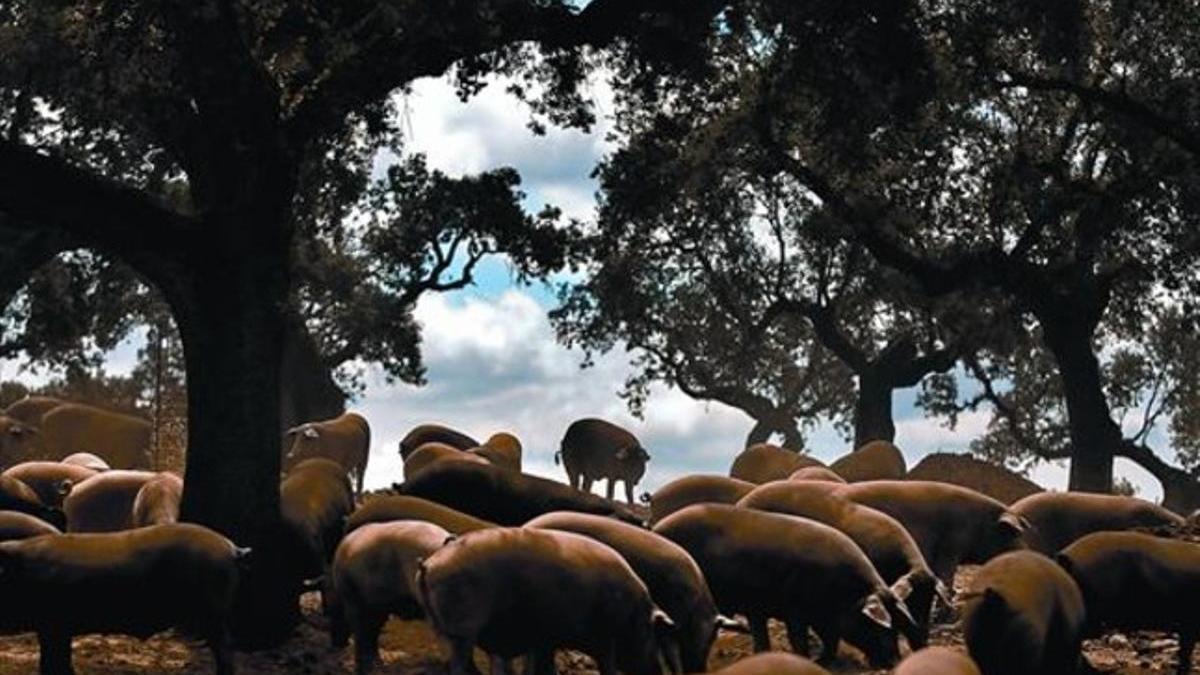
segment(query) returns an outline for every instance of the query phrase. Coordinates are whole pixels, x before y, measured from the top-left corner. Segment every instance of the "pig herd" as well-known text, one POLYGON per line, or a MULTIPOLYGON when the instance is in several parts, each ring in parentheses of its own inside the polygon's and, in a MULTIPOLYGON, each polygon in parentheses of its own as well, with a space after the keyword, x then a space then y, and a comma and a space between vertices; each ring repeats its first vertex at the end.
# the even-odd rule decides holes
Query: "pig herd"
MULTIPOLYGON (((389 617, 425 621, 445 646, 452 674, 477 673, 476 654, 486 654, 493 674, 512 672, 519 658, 526 673, 553 674, 556 650, 573 649, 592 657, 600 674, 708 673, 710 651, 720 630, 750 634, 756 654, 718 671, 727 675, 812 675, 824 672, 845 645, 874 668, 894 668, 899 675, 1059 675, 1086 670, 1081 641, 1109 630, 1163 630, 1179 636, 1179 673, 1188 672, 1200 618, 1200 546, 1174 537, 1185 521, 1156 505, 1124 496, 1040 492, 1009 505, 958 484, 906 479, 904 457, 889 443, 871 442, 829 466, 765 443, 745 449, 734 461, 729 474, 681 476, 634 505, 633 490, 651 456, 630 432, 598 419, 579 420, 566 430, 557 459, 564 464, 570 485, 522 473, 522 444, 510 433, 496 433, 482 443, 461 432, 432 423, 414 428, 400 443, 405 479, 381 495, 361 496, 371 437, 366 419, 352 413, 287 431, 280 496, 286 558, 294 563, 287 582, 297 598, 307 590, 319 590, 333 648, 352 646, 356 673, 370 673, 379 663, 379 634, 389 617), (931 624, 960 620, 967 653, 928 645, 931 624), (981 565, 966 591, 954 599, 953 575, 961 565, 981 565), (770 619, 786 627, 786 645, 771 643, 770 619), (606 478, 609 498, 592 495, 588 487, 606 478), (625 482, 624 504, 612 499, 616 482, 625 482)), ((99 632, 145 636, 172 627, 207 641, 219 674, 234 672, 231 629, 237 582, 255 554, 204 527, 177 522, 184 482, 174 473, 105 467, 102 457, 41 458, 17 463, 0 474, 0 630, 37 633, 42 673, 71 673, 71 636, 99 632)))

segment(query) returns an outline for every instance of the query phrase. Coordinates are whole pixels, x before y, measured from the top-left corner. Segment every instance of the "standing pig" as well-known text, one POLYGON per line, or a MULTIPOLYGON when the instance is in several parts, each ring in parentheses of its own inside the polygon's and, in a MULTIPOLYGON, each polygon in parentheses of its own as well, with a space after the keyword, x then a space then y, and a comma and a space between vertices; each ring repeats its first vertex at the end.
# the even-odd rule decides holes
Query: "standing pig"
POLYGON ((3 411, 3 415, 35 427, 40 426, 43 415, 53 409, 65 403, 62 399, 45 396, 27 396, 11 404, 3 411))
POLYGON ((1051 559, 1033 551, 1017 551, 1001 555, 982 566, 971 583, 963 613, 963 632, 968 651, 984 675, 1063 675, 1076 672, 1081 660, 1081 646, 1085 617, 1085 607, 1080 590, 1073 579, 1051 559))
POLYGON ((836 495, 883 512, 898 520, 911 534, 934 573, 948 586, 952 584, 955 571, 960 563, 982 563, 1003 552, 1025 548, 1023 536, 1029 525, 1011 512, 1000 502, 972 490, 949 484, 926 481, 870 481, 840 486, 834 491, 836 495))
POLYGON ((160 472, 139 490, 132 506, 131 519, 133 528, 153 525, 178 522, 183 488, 183 481, 179 476, 171 472, 160 472))
POLYGON ((1086 636, 1098 636, 1105 630, 1156 630, 1177 632, 1179 636, 1179 662, 1177 672, 1181 675, 1190 673, 1193 650, 1200 632, 1200 544, 1158 537, 1138 532, 1100 532, 1087 535, 1077 540, 1058 554, 1057 560, 1078 584, 1087 610, 1086 636))
POLYGON ((37 427, 19 420, 0 414, 0 468, 7 467, 23 462, 34 460, 44 455, 40 431, 37 427))
POLYGON ((365 418, 356 413, 346 413, 336 418, 319 422, 309 422, 288 430, 285 435, 286 454, 283 463, 284 472, 288 473, 298 463, 308 459, 322 458, 337 462, 349 474, 354 476, 357 493, 361 493, 369 457, 370 443, 370 428, 365 418))
POLYGON ((153 464, 150 451, 152 440, 152 427, 147 420, 82 404, 66 403, 51 410, 43 415, 40 430, 47 458, 60 459, 79 452, 91 452, 105 459, 107 463, 120 469, 149 469, 153 464))
POLYGON ((406 481, 411 480, 423 470, 437 463, 449 461, 471 462, 481 464, 491 464, 487 459, 479 455, 457 449, 449 445, 437 442, 430 442, 422 445, 413 452, 403 461, 403 476, 406 481))
POLYGON ((831 526, 848 536, 861 548, 885 582, 891 585, 892 592, 913 611, 917 626, 905 635, 913 648, 924 647, 928 637, 928 626, 934 600, 939 596, 948 607, 952 604, 947 588, 933 573, 916 543, 901 523, 884 513, 831 494, 825 487, 788 480, 768 483, 757 488, 737 503, 738 507, 804 517, 831 526))
POLYGON ((875 667, 891 666, 899 657, 897 626, 911 627, 912 618, 904 604, 894 596, 860 548, 846 535, 826 525, 808 519, 714 504, 689 506, 660 522, 653 530, 683 546, 698 563, 723 614, 744 614, 749 620, 756 652, 770 649, 767 620, 774 617, 785 621, 793 651, 807 653, 808 627, 812 626, 822 641, 821 661, 834 658, 841 638, 860 649, 875 667))
POLYGON ((973 661, 966 655, 945 647, 929 647, 915 652, 903 660, 892 675, 982 675, 973 661))
POLYGON ((297 464, 280 486, 280 504, 283 525, 294 566, 289 572, 294 577, 288 580, 298 591, 306 580, 321 579, 322 608, 329 614, 337 604, 332 598, 329 569, 342 534, 345 520, 354 508, 353 491, 343 466, 330 460, 318 458, 305 460, 297 464))
POLYGON ((1011 511, 1028 521, 1032 527, 1026 537, 1030 548, 1051 556, 1081 537, 1094 532, 1127 530, 1140 527, 1183 526, 1185 519, 1151 502, 1131 497, 1077 492, 1043 492, 1023 498, 1010 507, 1011 511))
POLYGON ((46 506, 61 507, 63 500, 75 485, 97 473, 85 467, 58 462, 40 461, 32 461, 18 464, 4 471, 4 475, 19 479, 35 491, 46 506))
POLYGON ((493 465, 519 472, 522 468, 522 446, 520 442, 514 435, 504 432, 492 434, 484 444, 469 451, 486 459, 493 465))
POLYGON ((41 673, 72 673, 71 637, 91 633, 119 633, 144 638, 172 627, 206 639, 214 655, 218 675, 234 673, 230 623, 238 574, 238 559, 245 554, 224 537, 204 527, 188 524, 169 524, 116 533, 50 536, 0 543, 0 597, 5 598, 0 614, 0 631, 34 631, 38 634, 41 673))
POLYGON ((630 675, 658 675, 660 654, 679 672, 671 620, 653 604, 645 585, 615 550, 592 539, 571 533, 521 528, 498 528, 474 532, 455 539, 429 556, 419 567, 416 580, 422 604, 435 631, 452 647, 452 674, 477 673, 471 658, 476 644, 496 658, 510 659, 525 653, 534 659, 533 673, 553 672, 553 652, 561 648, 576 649, 593 657, 601 675, 614 675, 617 670, 630 675))
POLYGON ((400 442, 399 447, 401 457, 406 460, 410 454, 422 445, 432 442, 442 443, 464 451, 480 445, 475 439, 468 435, 448 427, 437 424, 423 424, 413 428, 400 442))
POLYGON ((601 516, 571 512, 554 512, 534 519, 524 526, 576 533, 596 540, 611 547, 619 553, 647 586, 654 603, 665 611, 675 624, 679 641, 682 668, 689 674, 707 670, 707 657, 718 628, 717 609, 700 568, 685 550, 670 540, 644 529, 601 516))
POLYGON ((0 475, 0 510, 15 511, 27 514, 43 520, 62 530, 66 525, 65 517, 60 509, 48 507, 40 500, 36 492, 22 481, 7 475, 0 475))
POLYGON ((115 532, 133 528, 133 505, 140 490, 159 474, 143 471, 113 470, 97 474, 76 485, 63 501, 63 508, 66 514, 67 532, 86 533, 115 532))
POLYGON ((571 485, 586 492, 590 492, 593 481, 607 478, 606 497, 613 500, 615 482, 619 480, 624 482, 627 503, 633 505, 633 490, 645 471, 645 464, 651 458, 636 437, 625 429, 603 420, 591 418, 574 421, 568 428, 562 440, 560 450, 555 455, 555 464, 561 460, 571 485))
POLYGON ((715 475, 690 475, 672 481, 655 492, 650 498, 650 524, 653 525, 675 512, 693 504, 704 503, 713 503, 734 504, 755 488, 755 484, 734 478, 715 475))
POLYGON ((347 621, 355 639, 355 672, 359 675, 367 674, 379 660, 378 641, 381 628, 390 614, 405 619, 418 619, 424 616, 413 584, 418 564, 442 546, 452 535, 444 529, 430 523, 417 521, 365 524, 346 536, 337 548, 332 567, 333 586, 341 611, 334 615, 334 646, 344 646, 346 637, 341 621, 347 621))
POLYGON ((822 466, 821 462, 812 457, 794 452, 769 443, 759 443, 746 448, 735 459, 730 470, 730 477, 756 484, 785 479, 799 469, 814 466, 822 466))
POLYGON ((623 505, 581 492, 561 483, 531 475, 504 470, 490 465, 461 462, 441 462, 427 468, 411 480, 394 486, 400 494, 424 498, 499 525, 516 526, 545 513, 563 510, 576 511, 616 517, 627 522, 642 525, 642 519, 623 505))
POLYGON ((437 525, 456 535, 497 525, 437 503, 416 497, 397 495, 387 495, 370 499, 352 513, 346 521, 345 529, 346 535, 367 524, 406 520, 423 521, 437 525))
POLYGON ((16 511, 6 511, 0 511, 0 541, 6 541, 24 539, 45 534, 61 534, 61 530, 45 521, 30 515, 16 511))
POLYGON ((829 468, 850 483, 874 480, 898 480, 904 478, 907 468, 902 453, 895 445, 887 441, 876 440, 867 443, 831 464, 829 468))
POLYGON ((786 652, 764 652, 740 659, 716 672, 716 675, 830 675, 828 671, 806 659, 786 652))

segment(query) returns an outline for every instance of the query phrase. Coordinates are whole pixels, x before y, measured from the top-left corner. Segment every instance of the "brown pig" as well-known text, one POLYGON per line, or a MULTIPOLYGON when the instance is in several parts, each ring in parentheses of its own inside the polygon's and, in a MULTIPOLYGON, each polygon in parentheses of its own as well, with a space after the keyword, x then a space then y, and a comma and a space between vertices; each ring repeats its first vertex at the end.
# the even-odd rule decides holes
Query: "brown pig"
POLYGON ((928 647, 915 652, 903 660, 892 675, 981 675, 980 671, 970 657, 960 652, 944 647, 928 647))
POLYGON ((716 475, 690 475, 672 481, 659 489, 650 497, 650 524, 653 525, 675 512, 687 506, 700 503, 713 503, 734 504, 755 488, 755 484, 734 478, 716 475))
POLYGON ((700 568, 685 550, 673 542, 650 531, 602 516, 572 512, 553 512, 532 520, 524 526, 570 532, 592 538, 611 547, 619 553, 647 586, 653 600, 675 623, 679 640, 681 663, 686 673, 704 672, 707 668, 707 657, 718 628, 718 616, 716 606, 700 568))
POLYGON ((342 535, 345 520, 354 509, 353 490, 342 465, 327 459, 317 458, 302 461, 295 466, 280 486, 280 503, 282 519, 293 565, 287 573, 293 576, 286 581, 299 592, 304 582, 320 578, 323 609, 328 613, 332 612, 337 603, 330 598, 331 591, 329 568, 342 535))
POLYGON ((786 514, 808 518, 835 528, 849 537, 861 548, 885 582, 891 585, 892 592, 912 610, 917 625, 904 635, 915 649, 926 645, 933 602, 937 596, 949 607, 951 603, 948 589, 932 572, 915 541, 900 522, 880 511, 850 501, 832 494, 822 486, 787 480, 768 483, 758 487, 737 503, 738 507, 786 514))
POLYGON ((370 499, 356 509, 347 519, 345 529, 347 534, 366 524, 409 520, 429 522, 445 529, 452 534, 462 534, 467 532, 496 526, 495 524, 455 510, 437 503, 416 497, 397 495, 388 495, 370 499))
POLYGON ((400 494, 424 498, 488 521, 507 526, 520 525, 537 516, 553 511, 568 510, 606 515, 639 525, 643 522, 638 515, 624 505, 576 490, 567 485, 543 478, 505 470, 490 465, 461 462, 441 462, 429 467, 409 481, 394 486, 400 494))
POLYGON ((43 415, 40 427, 43 445, 49 458, 60 459, 79 452, 92 452, 105 459, 107 463, 120 469, 148 469, 153 463, 150 451, 152 440, 152 425, 143 419, 82 404, 64 403, 43 415))
POLYGON ((449 445, 437 442, 430 442, 422 445, 413 452, 403 461, 403 476, 406 481, 410 480, 426 468, 436 463, 448 461, 469 462, 483 464, 491 464, 486 458, 480 455, 460 450, 449 445))
POLYGON ((173 627, 206 640, 215 657, 217 675, 233 674, 233 653, 230 635, 230 622, 238 574, 238 559, 245 553, 226 538, 206 528, 190 524, 168 524, 117 533, 46 536, 0 543, 0 597, 5 598, 0 614, 0 631, 34 631, 38 634, 41 673, 71 673, 71 637, 91 633, 121 633, 143 638, 173 627))
POLYGON ((3 415, 35 427, 40 426, 43 415, 53 409, 65 403, 62 399, 45 396, 27 396, 11 404, 3 410, 3 415))
POLYGON ((114 532, 133 528, 133 505, 140 490, 159 474, 143 471, 113 470, 97 474, 76 485, 64 500, 63 506, 66 516, 67 532, 82 533, 114 532))
POLYGON ((848 483, 844 478, 832 470, 826 467, 805 467, 794 472, 789 476, 788 480, 801 481, 813 481, 843 484, 848 483))
POLYGON ((422 445, 432 442, 442 443, 464 451, 481 445, 475 439, 466 434, 439 424, 423 424, 415 427, 400 441, 399 446, 401 458, 406 460, 410 454, 422 445))
POLYGON ((69 455, 61 460, 61 463, 85 467, 97 472, 109 471, 112 467, 100 457, 91 453, 85 452, 80 452, 69 455))
POLYGON ((859 547, 846 535, 829 526, 805 518, 714 504, 691 505, 660 522, 653 530, 678 543, 698 562, 721 611, 727 615, 742 614, 748 617, 756 651, 770 649, 766 620, 777 617, 786 623, 793 651, 807 653, 809 627, 813 627, 822 642, 821 660, 832 660, 842 638, 862 651, 876 667, 889 666, 899 658, 897 627, 913 621, 903 602, 896 598, 859 547))
POLYGON ((519 472, 522 468, 522 446, 520 442, 514 435, 504 432, 492 434, 484 444, 469 451, 486 459, 493 465, 519 472))
POLYGON ((1072 578, 1050 558, 1032 551, 1015 551, 998 556, 981 567, 970 585, 962 620, 964 639, 969 653, 984 675, 1065 675, 1076 672, 1081 662, 1081 645, 1085 619, 1085 608, 1080 589, 1072 578))
POLYGON ((347 636, 343 621, 347 622, 355 642, 355 672, 359 675, 367 674, 379 660, 378 641, 381 628, 390 614, 405 619, 418 619, 424 616, 413 584, 418 564, 444 544, 452 535, 444 529, 428 522, 402 521, 365 524, 346 536, 337 548, 332 567, 334 594, 341 609, 334 614, 334 646, 344 646, 347 636))
POLYGON ((1094 532, 1127 530, 1140 527, 1183 526, 1184 519, 1168 510, 1145 500, 1124 496, 1076 492, 1043 492, 1023 498, 1009 507, 1012 512, 1029 521, 1031 528, 1026 538, 1030 548, 1048 555, 1053 555, 1080 537, 1094 532))
POLYGON ((1086 636, 1098 636, 1106 630, 1157 630, 1179 633, 1179 661, 1177 673, 1185 675, 1191 670, 1192 655, 1200 628, 1200 543, 1162 538, 1140 532, 1099 532, 1084 536, 1062 550, 1057 557, 1058 562, 1078 584, 1087 610, 1086 636))
POLYGON ((183 488, 183 481, 179 476, 171 472, 160 472, 139 490, 132 506, 131 522, 133 527, 142 527, 150 525, 178 522, 183 488))
POLYGON ((888 514, 904 525, 918 545, 934 573, 947 585, 951 584, 958 565, 964 563, 982 563, 1003 552, 1025 548, 1023 535, 1028 525, 998 501, 969 489, 950 484, 927 481, 869 481, 837 487, 834 494, 888 514))
POLYGON ((797 470, 812 466, 824 466, 821 462, 812 457, 794 452, 769 443, 759 443, 746 448, 735 458, 730 470, 730 477, 758 484, 785 479, 797 470))
POLYGON ((451 674, 478 673, 472 661, 472 650, 477 645, 495 658, 508 659, 524 654, 533 658, 532 673, 553 672, 553 651, 563 648, 576 649, 593 657, 601 675, 615 675, 617 669, 628 675, 659 675, 661 655, 678 671, 671 619, 653 604, 646 586, 615 550, 590 538, 567 532, 520 528, 497 528, 473 532, 451 541, 428 557, 419 567, 416 580, 421 602, 434 629, 452 648, 451 674))
POLYGON ((60 507, 64 498, 75 485, 96 474, 97 472, 82 466, 46 461, 31 461, 18 464, 4 471, 4 475, 19 479, 35 491, 46 506, 60 507))
POLYGON ((644 474, 650 455, 633 434, 624 428, 605 420, 594 418, 584 418, 573 422, 566 431, 554 459, 556 464, 561 461, 571 485, 585 492, 590 492, 594 481, 607 478, 606 495, 609 500, 613 499, 616 481, 623 481, 627 503, 632 505, 634 487, 644 474))
POLYGON ((60 530, 42 519, 16 511, 0 511, 0 541, 6 541, 24 539, 45 534, 61 534, 60 530))
POLYGON ((329 459, 341 465, 348 474, 354 477, 357 493, 361 493, 370 450, 370 428, 366 418, 352 411, 330 420, 304 423, 285 432, 286 453, 283 460, 283 469, 286 474, 298 463, 308 459, 319 458, 329 459))
POLYGON ((717 675, 831 675, 828 671, 807 659, 785 652, 764 652, 740 659, 716 672, 717 675))
POLYGON ((907 468, 903 455, 895 445, 887 441, 873 440, 832 463, 829 468, 850 483, 874 480, 898 480, 904 478, 907 468))
POLYGON ((22 481, 7 475, 0 475, 0 510, 15 511, 27 514, 43 520, 61 529, 65 528, 66 520, 61 510, 47 506, 41 501, 36 492, 22 481))

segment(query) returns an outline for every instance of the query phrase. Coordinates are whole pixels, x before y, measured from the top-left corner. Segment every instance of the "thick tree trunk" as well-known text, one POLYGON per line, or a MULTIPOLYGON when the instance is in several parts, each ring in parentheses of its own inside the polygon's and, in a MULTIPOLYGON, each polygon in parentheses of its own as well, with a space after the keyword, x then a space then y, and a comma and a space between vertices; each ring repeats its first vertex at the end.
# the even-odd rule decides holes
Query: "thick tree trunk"
POLYGON ((308 332, 301 317, 289 311, 285 318, 282 369, 282 384, 280 404, 280 426, 281 432, 302 423, 332 418, 345 412, 346 394, 334 380, 330 369, 323 360, 312 337, 308 332))
POLYGON ((854 448, 858 448, 871 441, 876 440, 894 441, 896 432, 892 404, 893 386, 887 378, 877 373, 869 372, 859 375, 858 389, 854 415, 854 448))
POLYGON ((1040 319, 1048 346, 1056 361, 1066 400, 1071 443, 1070 490, 1107 493, 1112 491, 1113 469, 1113 458, 1120 450, 1123 440, 1120 429, 1114 421, 1104 391, 1099 362, 1093 350, 1091 331, 1084 322, 1068 317, 1059 321, 1040 319))
POLYGON ((1155 476, 1161 483, 1163 490, 1163 506, 1185 517, 1200 509, 1200 483, 1189 473, 1177 467, 1169 465, 1146 446, 1125 440, 1119 454, 1131 460, 1155 476))

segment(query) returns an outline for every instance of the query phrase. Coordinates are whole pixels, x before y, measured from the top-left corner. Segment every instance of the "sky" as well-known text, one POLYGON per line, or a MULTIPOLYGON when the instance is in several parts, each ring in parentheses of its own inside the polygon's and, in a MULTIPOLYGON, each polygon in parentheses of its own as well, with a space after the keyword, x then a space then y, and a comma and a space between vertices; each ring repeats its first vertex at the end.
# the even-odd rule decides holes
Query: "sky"
MULTIPOLYGON (((593 367, 581 370, 582 354, 557 344, 546 314, 555 301, 549 287, 515 285, 503 260, 490 260, 480 266, 475 286, 449 294, 425 294, 415 312, 423 328, 423 348, 428 384, 422 387, 387 383, 379 368, 368 369, 366 391, 350 406, 366 416, 372 428, 372 452, 366 482, 368 487, 382 487, 401 479, 398 440, 414 425, 434 421, 454 426, 482 440, 498 430, 514 433, 524 442, 526 471, 565 481, 565 473, 552 460, 562 435, 573 419, 599 416, 624 426, 638 436, 652 457, 638 491, 651 490, 685 473, 726 473, 752 425, 747 415, 721 404, 695 401, 674 389, 654 388, 643 420, 633 418, 617 395, 630 371, 627 353, 618 350, 597 359, 593 367)), ((609 148, 605 140, 612 108, 610 91, 600 83, 593 86, 600 124, 589 134, 552 128, 541 138, 528 131, 526 109, 494 83, 465 105, 458 101, 447 79, 420 79, 400 101, 407 151, 426 153, 430 166, 455 176, 511 165, 522 175, 526 208, 533 213, 549 202, 569 216, 587 220, 594 211, 596 184, 588 175, 609 148)), ((989 412, 965 413, 954 431, 938 420, 924 418, 914 404, 915 390, 896 394, 897 442, 911 466, 928 452, 961 452, 986 428, 989 412)), ((819 428, 808 436, 812 454, 827 463, 848 451, 848 444, 830 428, 819 428)), ((1116 473, 1131 478, 1143 498, 1158 499, 1162 491, 1148 474, 1124 460, 1117 460, 1116 473)), ((1042 464, 1030 476, 1046 487, 1065 488, 1066 468, 1059 464, 1042 464)), ((106 368, 120 374, 132 367, 137 345, 130 341, 111 353, 106 368)), ((0 361, 0 379, 19 377, 19 363, 0 361)), ((382 157, 376 169, 382 170, 395 157, 382 157)))

